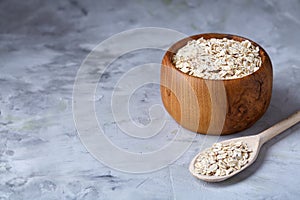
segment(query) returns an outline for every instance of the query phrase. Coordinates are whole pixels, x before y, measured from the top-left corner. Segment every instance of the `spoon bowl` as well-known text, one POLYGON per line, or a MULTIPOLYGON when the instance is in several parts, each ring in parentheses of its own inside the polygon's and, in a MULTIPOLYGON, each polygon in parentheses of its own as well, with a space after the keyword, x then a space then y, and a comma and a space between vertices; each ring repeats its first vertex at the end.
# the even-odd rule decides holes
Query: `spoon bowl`
MULTIPOLYGON (((235 171, 228 175, 224 176, 208 176, 195 173, 194 166, 195 162, 198 157, 202 152, 201 152, 194 157, 191 162, 189 168, 189 170, 193 176, 197 177, 199 179, 203 180, 207 182, 219 182, 227 179, 237 174, 252 164, 256 159, 259 153, 260 147, 261 147, 260 142, 260 137, 257 135, 253 136, 241 137, 223 141, 218 143, 225 144, 233 143, 241 141, 247 144, 248 148, 252 150, 253 151, 249 154, 248 163, 245 165, 239 170, 235 171)), ((207 149, 203 150, 206 151, 207 149)))

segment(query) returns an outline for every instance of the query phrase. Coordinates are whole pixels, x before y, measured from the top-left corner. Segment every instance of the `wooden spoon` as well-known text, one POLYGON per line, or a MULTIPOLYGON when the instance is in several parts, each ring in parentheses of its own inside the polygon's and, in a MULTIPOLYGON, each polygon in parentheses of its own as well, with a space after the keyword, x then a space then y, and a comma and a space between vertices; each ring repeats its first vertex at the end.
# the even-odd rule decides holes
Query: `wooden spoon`
POLYGON ((254 152, 251 152, 249 158, 249 162, 240 169, 228 175, 224 176, 212 176, 202 175, 194 172, 194 164, 197 158, 201 153, 201 152, 194 157, 190 164, 189 169, 193 176, 197 177, 199 179, 209 182, 218 182, 223 181, 237 174, 248 167, 249 166, 255 161, 259 153, 260 149, 263 144, 282 132, 294 125, 298 123, 300 120, 300 111, 297 112, 286 119, 280 122, 266 130, 256 135, 250 136, 241 137, 220 142, 220 143, 224 144, 241 141, 247 144, 247 146, 254 152))

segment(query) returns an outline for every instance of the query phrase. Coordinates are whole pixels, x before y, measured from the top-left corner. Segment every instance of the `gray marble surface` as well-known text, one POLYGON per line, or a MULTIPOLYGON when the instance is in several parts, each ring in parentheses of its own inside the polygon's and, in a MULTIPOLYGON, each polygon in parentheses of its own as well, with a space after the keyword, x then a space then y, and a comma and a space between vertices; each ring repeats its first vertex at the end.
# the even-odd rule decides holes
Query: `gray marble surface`
MULTIPOLYGON (((158 171, 140 174, 125 173, 108 167, 91 156, 80 141, 74 123, 72 111, 72 94, 76 73, 85 57, 100 42, 117 33, 134 28, 150 27, 162 27, 176 30, 188 35, 207 32, 224 32, 246 36, 261 44, 270 55, 274 69, 274 83, 272 100, 268 111, 256 124, 247 130, 237 134, 224 137, 209 137, 213 140, 219 140, 258 133, 291 114, 300 108, 300 57, 300 2, 296 0, 280 1, 271 0, 257 1, 246 0, 216 1, 176 0, 148 1, 139 0, 131 1, 70 1, 2 0, 0 4, 0 167, 0 199, 147 199, 298 199, 300 182, 300 127, 297 125, 275 138, 264 146, 256 163, 244 172, 227 181, 215 184, 207 183, 197 180, 190 175, 187 169, 189 162, 196 153, 202 149, 203 135, 197 135, 189 149, 175 162, 158 171)), ((112 64, 101 80, 103 84, 96 92, 96 102, 97 114, 109 139, 121 148, 138 152, 146 152, 155 150, 172 139, 178 126, 167 114, 169 125, 152 141, 139 140, 124 136, 114 122, 100 119, 109 107, 109 95, 118 79, 135 65, 152 62, 159 63, 164 51, 144 50, 131 55, 125 55, 112 64)), ((159 86, 154 84, 149 84, 137 90, 131 98, 130 111, 134 121, 144 126, 149 123, 149 107, 154 104, 161 104, 159 86)))

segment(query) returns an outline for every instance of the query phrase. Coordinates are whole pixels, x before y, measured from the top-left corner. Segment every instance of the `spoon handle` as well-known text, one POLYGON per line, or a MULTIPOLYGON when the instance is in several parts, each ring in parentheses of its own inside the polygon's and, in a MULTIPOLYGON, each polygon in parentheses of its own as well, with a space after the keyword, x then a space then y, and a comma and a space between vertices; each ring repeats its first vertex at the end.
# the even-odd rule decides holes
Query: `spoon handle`
POLYGON ((263 144, 274 137, 292 126, 296 124, 300 121, 300 110, 290 116, 286 119, 278 123, 264 131, 257 135, 260 137, 261 146, 263 144))

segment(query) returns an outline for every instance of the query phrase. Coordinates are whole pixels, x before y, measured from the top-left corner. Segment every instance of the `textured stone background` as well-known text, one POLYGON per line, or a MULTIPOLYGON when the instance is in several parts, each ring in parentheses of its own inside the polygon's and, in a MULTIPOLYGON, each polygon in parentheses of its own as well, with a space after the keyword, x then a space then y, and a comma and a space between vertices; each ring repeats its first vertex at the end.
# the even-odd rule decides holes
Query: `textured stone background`
MULTIPOLYGON (((199 143, 203 139, 203 135, 197 135, 192 146, 179 160, 165 168, 153 173, 137 175, 123 173, 106 167, 91 156, 81 143, 77 135, 72 114, 72 91, 75 75, 81 63, 93 47, 110 36, 125 30, 141 27, 154 26, 173 29, 189 35, 205 32, 224 32, 246 36, 261 44, 269 54, 272 60, 274 69, 274 86, 271 104, 265 115, 251 128, 235 135, 220 138, 220 140, 237 136, 254 134, 281 120, 300 108, 300 97, 299 93, 300 81, 300 11, 300 2, 296 0, 278 1, 272 0, 254 1, 246 0, 216 1, 176 0, 148 1, 141 0, 125 1, 94 1, 58 0, 48 1, 28 0, 24 1, 10 0, 0 0, 0 7, 0 199, 150 199, 295 199, 299 198, 300 174, 298 169, 300 164, 300 130, 298 124, 270 142, 264 147, 258 161, 246 171, 226 182, 215 184, 204 183, 191 177, 187 169, 188 163, 195 154, 200 150, 199 143)), ((150 121, 147 110, 152 103, 160 103, 159 86, 150 85, 137 91, 133 99, 132 116, 136 116, 137 123, 146 124, 150 121)), ((163 52, 150 51, 136 57, 129 56, 125 62, 119 62, 105 75, 103 82, 107 85, 116 81, 116 77, 141 61, 160 62, 163 52)), ((131 147, 144 148, 136 141, 114 138, 114 124, 107 123, 106 128, 113 141, 124 148, 131 147)), ((99 110, 106 106, 105 95, 99 92, 99 110)), ((173 123, 174 127, 165 131, 169 137, 177 124, 173 123)))

